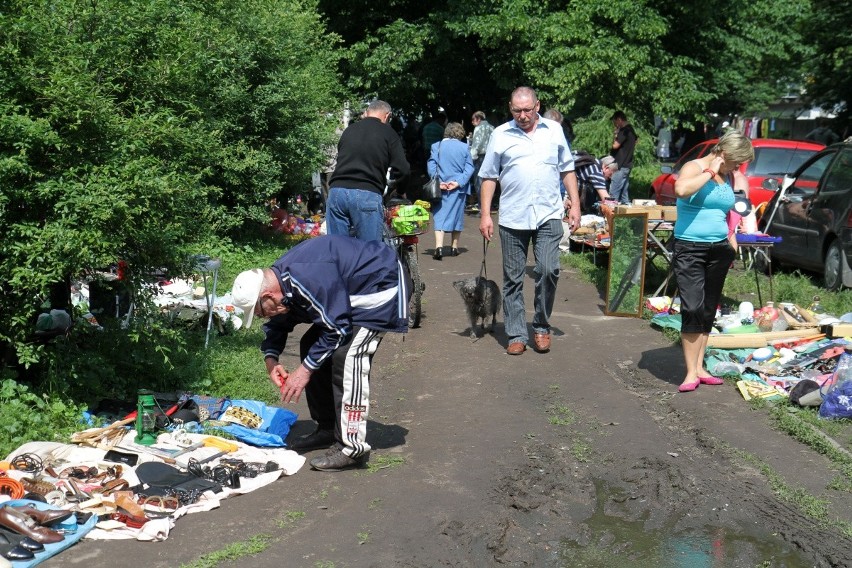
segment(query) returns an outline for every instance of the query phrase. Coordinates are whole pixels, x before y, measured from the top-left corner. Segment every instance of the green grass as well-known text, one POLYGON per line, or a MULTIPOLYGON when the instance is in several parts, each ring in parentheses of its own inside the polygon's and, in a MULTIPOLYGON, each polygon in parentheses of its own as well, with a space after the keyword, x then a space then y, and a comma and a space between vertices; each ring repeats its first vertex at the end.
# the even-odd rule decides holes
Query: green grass
POLYGON ((587 463, 591 461, 593 450, 590 444, 583 440, 576 440, 572 445, 570 451, 576 460, 581 463, 587 463))
POLYGON ((282 519, 277 520, 276 523, 279 528, 286 528, 291 526, 295 524, 298 520, 303 519, 306 515, 306 513, 302 511, 287 511, 282 519))
POLYGON ((255 555, 267 549, 271 543, 272 536, 264 534, 259 534, 251 537, 245 540, 232 543, 221 549, 204 555, 192 562, 187 564, 182 564, 179 568, 214 568, 223 562, 239 560, 247 556, 255 555))
POLYGON ((841 520, 833 520, 829 518, 828 508, 829 502, 824 499, 820 499, 799 488, 793 488, 786 484, 782 477, 763 461, 751 454, 737 450, 735 450, 735 454, 758 469, 766 478, 770 487, 779 499, 794 505, 805 515, 818 522, 821 526, 838 530, 841 534, 848 538, 852 537, 852 523, 841 520))
POLYGON ((576 414, 568 407, 564 405, 559 404, 557 405, 548 406, 547 412, 549 416, 548 420, 551 425, 568 426, 574 424, 577 420, 576 414))
MULTIPOLYGON (((815 296, 819 296, 822 304, 826 312, 839 316, 852 311, 852 293, 848 290, 831 292, 820 287, 820 276, 797 271, 791 272, 779 272, 774 270, 770 295, 770 281, 768 275, 760 273, 755 278, 755 270, 746 270, 741 260, 737 260, 728 274, 723 291, 722 304, 726 306, 737 307, 741 301, 748 301, 758 306, 757 287, 758 282, 763 303, 772 300, 776 302, 791 302, 803 307, 809 306, 815 296)), ((563 267, 570 269, 595 286, 600 292, 605 294, 607 281, 608 263, 608 255, 597 253, 597 266, 593 262, 592 252, 577 253, 572 251, 570 255, 563 255, 562 260, 563 267)), ((662 257, 657 257, 647 266, 644 287, 646 297, 663 282, 668 271, 668 265, 662 257)), ((667 292, 671 295, 675 292, 674 281, 669 284, 667 292)))
POLYGON ((373 456, 367 465, 367 473, 374 473, 380 470, 398 467, 406 463, 405 458, 401 456, 381 455, 373 456))

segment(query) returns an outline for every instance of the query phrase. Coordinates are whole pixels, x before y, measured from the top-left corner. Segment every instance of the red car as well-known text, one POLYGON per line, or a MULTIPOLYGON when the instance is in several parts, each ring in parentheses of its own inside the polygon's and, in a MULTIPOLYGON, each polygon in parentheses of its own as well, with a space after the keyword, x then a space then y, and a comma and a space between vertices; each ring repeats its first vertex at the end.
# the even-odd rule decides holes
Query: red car
MULTIPOLYGON (((793 172, 809 158, 825 146, 816 142, 779 139, 752 139, 752 143, 755 153, 755 160, 741 165, 739 169, 747 178, 749 183, 749 198, 755 207, 770 200, 775 193, 762 187, 763 181, 768 178, 782 179, 785 174, 793 172)), ((664 165, 661 169, 662 173, 652 183, 652 196, 659 205, 673 205, 677 202, 674 187, 680 170, 685 163, 706 156, 719 140, 711 139, 698 144, 681 156, 673 167, 664 165)))

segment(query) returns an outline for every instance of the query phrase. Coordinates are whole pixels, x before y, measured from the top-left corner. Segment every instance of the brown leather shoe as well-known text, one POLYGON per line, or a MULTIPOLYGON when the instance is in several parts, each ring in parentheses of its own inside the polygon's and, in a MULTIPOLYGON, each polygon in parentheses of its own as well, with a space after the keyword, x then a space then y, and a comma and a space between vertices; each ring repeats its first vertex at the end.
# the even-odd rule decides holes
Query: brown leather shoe
POLYGON ((521 355, 526 349, 526 344, 519 342, 513 342, 508 345, 507 350, 508 355, 521 355))
POLYGON ((9 507, 2 507, 0 510, 0 525, 24 536, 28 537, 41 544, 50 544, 62 541, 64 538, 62 534, 44 527, 38 525, 32 518, 27 515, 9 507))
POLYGON ((534 333, 534 350, 540 353, 545 353, 549 352, 550 348, 551 341, 551 337, 549 333, 534 333))
POLYGON ((27 505, 25 506, 13 506, 12 508, 29 516, 39 524, 45 526, 54 524, 65 520, 74 514, 73 511, 67 510, 55 509, 47 510, 49 509, 41 510, 37 509, 34 505, 27 505))

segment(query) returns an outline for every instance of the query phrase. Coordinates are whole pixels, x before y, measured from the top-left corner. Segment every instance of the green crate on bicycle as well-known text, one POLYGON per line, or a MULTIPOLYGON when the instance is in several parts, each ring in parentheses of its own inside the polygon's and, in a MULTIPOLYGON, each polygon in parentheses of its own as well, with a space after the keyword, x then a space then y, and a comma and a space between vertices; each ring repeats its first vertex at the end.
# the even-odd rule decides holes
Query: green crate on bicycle
POLYGON ((425 208, 416 204, 410 205, 401 205, 392 207, 388 211, 389 224, 396 235, 410 235, 422 233, 427 230, 430 217, 429 211, 425 208))

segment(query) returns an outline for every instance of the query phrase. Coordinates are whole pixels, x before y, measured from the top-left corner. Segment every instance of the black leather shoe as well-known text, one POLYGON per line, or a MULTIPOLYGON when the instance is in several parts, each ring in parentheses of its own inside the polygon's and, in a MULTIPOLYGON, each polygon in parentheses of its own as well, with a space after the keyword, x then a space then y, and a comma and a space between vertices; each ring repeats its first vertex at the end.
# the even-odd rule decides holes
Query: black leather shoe
POLYGON ((348 456, 339 449, 335 452, 326 454, 326 455, 312 459, 310 462, 311 468, 321 471, 340 471, 353 468, 359 468, 365 466, 369 459, 369 452, 357 458, 353 458, 348 456))
POLYGON ((44 546, 28 537, 24 537, 19 543, 18 546, 35 553, 44 551, 44 546))
POLYGON ((451 251, 451 256, 457 257, 458 255, 459 257, 460 252, 458 248, 452 248, 451 251))
POLYGON ((26 549, 19 545, 13 546, 0 544, 0 556, 11 561, 24 561, 33 559, 36 555, 31 551, 26 549))
POLYGON ((289 446, 290 449, 299 452, 304 452, 319 449, 329 448, 335 441, 334 430, 322 429, 318 427, 313 433, 295 439, 289 446))
POLYGON ((438 261, 442 260, 443 254, 442 246, 441 248, 436 248, 436 249, 433 255, 433 259, 438 260, 438 261))
POLYGON ((45 546, 29 538, 4 528, 0 528, 0 546, 9 545, 13 547, 17 546, 35 553, 43 551, 45 546))

